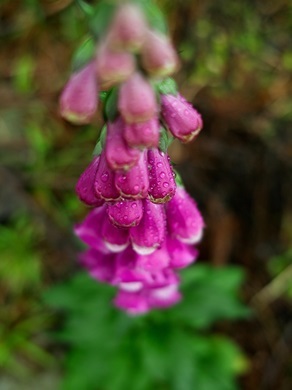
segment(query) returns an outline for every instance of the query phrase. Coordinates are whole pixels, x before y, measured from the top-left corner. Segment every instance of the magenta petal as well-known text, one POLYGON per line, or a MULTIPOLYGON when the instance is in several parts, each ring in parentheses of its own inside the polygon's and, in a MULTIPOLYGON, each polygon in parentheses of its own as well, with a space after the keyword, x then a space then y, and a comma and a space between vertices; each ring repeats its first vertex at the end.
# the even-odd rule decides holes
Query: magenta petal
POLYGON ((71 76, 62 93, 60 99, 60 108, 61 116, 67 120, 75 124, 86 124, 90 123, 97 109, 98 99, 98 91, 94 67, 94 63, 92 61, 83 68, 75 73, 71 76))
POLYGON ((123 137, 124 123, 120 117, 114 123, 108 123, 107 130, 107 135, 105 149, 105 153, 108 165, 111 169, 116 170, 120 169, 127 170, 136 164, 140 158, 141 152, 137 149, 132 148, 128 146, 123 137))
POLYGON ((166 209, 166 213, 167 219, 168 229, 170 233, 171 237, 175 238, 187 244, 194 244, 200 241, 202 237, 203 233, 204 224, 203 219, 199 211, 195 202, 189 195, 184 188, 179 186, 176 191, 175 196, 165 205, 166 209))
POLYGON ((162 95, 161 98, 162 107, 161 110, 162 115, 168 127, 172 134, 183 142, 189 142, 198 135, 202 128, 203 124, 200 114, 180 95, 176 96, 172 95, 162 95))
POLYGON ((92 277, 97 280, 103 282, 111 283, 113 279, 115 272, 115 260, 116 254, 104 254, 100 252, 93 249, 90 249, 80 255, 80 262, 83 267, 86 268, 91 276, 92 277))
POLYGON ((127 312, 128 314, 133 315, 140 315, 145 313, 149 311, 149 307, 148 303, 147 298, 143 293, 144 292, 129 292, 121 290, 120 290, 114 300, 114 302, 115 306, 127 312))
POLYGON ((124 131, 124 139, 126 140, 127 144, 133 147, 142 148, 151 148, 158 147, 159 141, 159 126, 158 119, 155 117, 147 121, 138 123, 125 124, 124 131))
POLYGON ((167 248, 163 245, 162 247, 156 250, 152 253, 148 255, 138 255, 136 262, 137 267, 141 268, 149 272, 154 272, 154 273, 163 269, 169 266, 170 262, 170 254, 167 250, 167 248))
POLYGON ((99 251, 104 253, 108 253, 108 249, 105 246, 103 241, 101 237, 101 224, 106 214, 106 210, 105 206, 95 209, 89 213, 82 223, 79 224, 74 227, 74 231, 77 237, 85 243, 91 247, 99 251))
POLYGON ((150 291, 148 297, 148 303, 150 308, 166 308, 174 305, 178 303, 181 299, 181 295, 179 291, 178 290, 178 286, 173 284, 174 285, 170 285, 163 287, 152 289, 150 291))
POLYGON ((143 255, 149 254, 153 252, 160 247, 164 240, 165 236, 165 219, 164 206, 162 205, 155 204, 150 201, 146 199, 143 201, 144 209, 144 213, 140 223, 137 227, 130 228, 130 235, 132 242, 133 247, 136 252, 143 255))
POLYGON ((94 188, 97 196, 107 201, 118 200, 120 195, 116 188, 114 183, 115 181, 115 174, 109 167, 106 160, 104 152, 101 152, 100 158, 96 173, 94 184, 94 188))
POLYGON ((128 198, 138 199, 142 199, 146 197, 148 193, 149 183, 147 167, 146 156, 145 152, 143 152, 137 164, 128 171, 126 172, 117 172, 115 178, 115 184, 116 188, 120 191, 121 196, 128 198))
POLYGON ((99 156, 96 156, 93 160, 85 170, 80 177, 77 183, 76 187, 76 191, 77 195, 82 202, 89 206, 93 206, 97 207, 101 206, 105 201, 99 197, 96 193, 94 189, 94 182, 97 169, 99 162, 99 156))
POLYGON ((182 268, 186 267, 191 264, 197 259, 198 255, 198 251, 194 246, 182 243, 183 242, 176 240, 178 239, 172 239, 168 237, 166 240, 166 243, 167 249, 170 254, 170 266, 174 268, 182 268))
POLYGON ((150 83, 139 73, 135 73, 121 86, 119 94, 118 104, 118 108, 123 118, 127 123, 131 123, 144 122, 149 120, 155 116, 157 112, 157 106, 155 94, 153 89, 150 83))
POLYGON ((129 242, 129 233, 127 229, 119 228, 113 225, 110 221, 107 214, 105 216, 102 222, 101 233, 102 238, 104 241, 106 247, 112 252, 120 252, 122 251, 128 246, 129 242))
POLYGON ((152 149, 148 151, 149 184, 149 196, 152 202, 159 203, 163 203, 167 202, 174 196, 176 189, 176 185, 172 168, 170 164, 170 160, 167 154, 163 152, 158 149, 152 149))
POLYGON ((128 227, 137 226, 140 222, 143 215, 143 206, 141 200, 128 200, 124 199, 113 203, 109 203, 107 211, 108 211, 108 215, 112 223, 120 227, 128 227))

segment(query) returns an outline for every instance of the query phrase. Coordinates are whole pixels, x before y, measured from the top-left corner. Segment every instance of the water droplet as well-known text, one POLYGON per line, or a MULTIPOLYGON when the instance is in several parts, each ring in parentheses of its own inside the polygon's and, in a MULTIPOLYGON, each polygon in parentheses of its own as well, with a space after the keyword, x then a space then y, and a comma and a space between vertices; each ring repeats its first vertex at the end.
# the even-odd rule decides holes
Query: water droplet
POLYGON ((138 191, 139 190, 139 186, 137 185, 135 185, 134 188, 135 191, 138 191))
POLYGON ((104 183, 108 181, 109 177, 109 174, 106 172, 102 174, 101 179, 104 183))
POLYGON ((132 203, 131 207, 133 208, 133 209, 137 207, 137 203, 132 203))
POLYGON ((163 185, 164 188, 168 188, 169 187, 169 183, 168 182, 164 182, 163 185))
POLYGON ((159 177, 163 179, 166 175, 165 172, 161 172, 159 176, 161 176, 159 177))
POLYGON ((158 168, 161 168, 163 166, 162 162, 158 162, 157 165, 158 168))

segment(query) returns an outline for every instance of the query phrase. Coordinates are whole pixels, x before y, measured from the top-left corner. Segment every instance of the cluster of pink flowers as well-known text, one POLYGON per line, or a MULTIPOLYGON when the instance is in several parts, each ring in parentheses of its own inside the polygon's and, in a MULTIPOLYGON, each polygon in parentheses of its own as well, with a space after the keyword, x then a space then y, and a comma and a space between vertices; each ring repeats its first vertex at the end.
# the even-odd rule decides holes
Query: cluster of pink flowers
POLYGON ((160 137, 168 131, 183 142, 188 142, 198 135, 202 127, 201 115, 178 93, 155 89, 156 85, 175 71, 178 65, 177 55, 168 37, 151 29, 138 5, 128 3, 118 6, 93 59, 86 65, 72 75, 61 96, 60 104, 62 116, 76 124, 90 123, 97 109, 98 101, 98 90, 117 88, 117 96, 114 102, 114 117, 107 120, 104 139, 100 141, 100 148, 78 182, 75 190, 81 201, 93 208, 83 222, 75 227, 75 234, 90 247, 81 256, 81 263, 96 280, 116 286, 118 290, 114 305, 132 314, 144 313, 154 308, 163 308, 172 305, 180 300, 178 270, 194 262, 198 254, 195 246, 202 237, 204 222, 195 202, 187 193, 181 184, 177 185, 176 178, 167 151, 160 146, 160 137))

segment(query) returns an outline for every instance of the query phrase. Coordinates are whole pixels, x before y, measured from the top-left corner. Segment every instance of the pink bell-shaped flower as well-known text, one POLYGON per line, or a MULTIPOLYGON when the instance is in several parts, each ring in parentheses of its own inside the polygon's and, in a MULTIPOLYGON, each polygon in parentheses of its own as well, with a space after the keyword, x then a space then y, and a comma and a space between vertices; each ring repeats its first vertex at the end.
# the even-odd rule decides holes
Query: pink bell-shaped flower
POLYGON ((184 243, 189 244, 194 244, 198 243, 201 239, 203 234, 204 222, 195 202, 185 190, 182 186, 178 186, 175 194, 173 198, 165 205, 166 211, 168 230, 171 236, 184 243))
POLYGON ((131 3, 127 3, 121 5, 118 9, 109 28, 107 39, 110 46, 114 49, 118 50, 122 49, 123 50, 136 51, 141 48, 145 37, 146 27, 146 23, 143 14, 138 6, 131 3))
POLYGON ((136 164, 140 158, 141 152, 137 149, 132 148, 128 146, 123 137, 124 125, 123 119, 119 118, 112 123, 109 122, 107 128, 107 135, 105 147, 105 153, 108 165, 111 169, 116 170, 127 170, 136 164))
POLYGON ((135 61, 133 55, 129 53, 125 52, 118 52, 111 50, 107 44, 102 45, 97 53, 96 62, 96 71, 97 77, 103 89, 107 89, 114 85, 115 85, 126 80, 134 73, 135 67, 135 61))
POLYGON ((110 168, 107 163, 106 158, 104 152, 101 152, 100 158, 95 177, 94 184, 94 188, 97 196, 107 201, 119 200, 120 195, 118 191, 115 186, 115 173, 110 168))
POLYGON ((121 252, 125 250, 129 243, 129 233, 128 229, 125 229, 117 227, 109 220, 107 213, 106 213, 102 221, 101 234, 103 240, 105 244, 109 251, 116 253, 121 252))
POLYGON ((123 199, 113 203, 108 203, 107 210, 110 221, 114 224, 119 227, 125 227, 123 228, 137 226, 140 222, 143 215, 143 208, 142 201, 140 200, 123 199))
POLYGON ((128 123, 146 122, 152 118, 157 114, 157 106, 155 94, 151 85, 140 73, 136 72, 126 81, 122 85, 120 89, 118 101, 118 108, 124 120, 128 123))
POLYGON ((166 243, 167 250, 170 255, 170 267, 175 268, 183 268, 188 266, 193 263, 197 259, 198 255, 198 251, 194 246, 182 243, 181 241, 168 237, 167 236, 166 243))
POLYGON ((144 211, 143 216, 139 225, 130 229, 130 236, 132 241, 133 249, 138 253, 142 255, 150 254, 152 253, 161 246, 165 238, 166 228, 165 223, 165 219, 164 206, 153 203, 147 199, 144 199, 143 202, 144 207, 144 211))
POLYGON ((82 223, 78 224, 74 227, 74 231, 77 237, 85 243, 94 249, 100 252, 105 253, 109 253, 109 252, 104 243, 101 237, 101 223, 104 217, 105 213, 105 205, 101 207, 93 209, 86 217, 82 223))
POLYGON ((148 272, 155 273, 169 266, 170 262, 170 255, 165 246, 166 245, 162 245, 161 248, 156 249, 153 253, 146 255, 138 255, 136 259, 136 263, 137 267, 142 269, 148 272))
POLYGON ((137 164, 128 171, 127 172, 117 171, 115 177, 115 186, 119 191, 121 196, 128 198, 137 199, 142 199, 147 197, 149 185, 146 156, 145 152, 143 152, 137 164))
POLYGON ((81 125, 90 123, 97 109, 98 101, 98 93, 97 82, 95 72, 94 63, 92 61, 83 68, 72 74, 60 97, 60 113, 63 118, 74 124, 81 125))
POLYGON ((76 186, 76 191, 77 195, 82 202, 89 206, 93 206, 98 207, 102 205, 105 201, 99 196, 98 196, 94 189, 94 182, 99 161, 99 156, 96 156, 82 174, 79 179, 76 186))
POLYGON ((149 311, 149 307, 148 303, 147 296, 143 294, 144 293, 140 291, 136 292, 130 292, 122 290, 120 290, 114 300, 114 302, 115 306, 122 310, 126 311, 129 315, 139 315, 147 313, 149 311))
POLYGON ((142 47, 141 54, 142 60, 142 64, 146 71, 152 75, 162 77, 166 77, 172 74, 178 67, 179 61, 175 50, 168 37, 165 36, 155 31, 151 31, 149 30, 146 35, 146 38, 142 47))
POLYGON ((91 277, 101 282, 111 283, 114 277, 115 273, 115 259, 116 255, 111 253, 107 254, 104 254, 95 250, 91 248, 86 251, 80 255, 80 262, 83 267, 87 269, 91 277))
POLYGON ((169 94, 170 95, 161 95, 161 110, 162 116, 166 123, 169 129, 174 136, 183 142, 188 142, 194 139, 199 133, 203 127, 203 123, 200 114, 193 108, 191 104, 186 101, 182 96, 178 94, 177 96, 169 94))
POLYGON ((159 308, 164 309, 162 308, 167 308, 176 304, 181 300, 181 295, 179 291, 178 290, 178 285, 176 284, 170 284, 170 285, 158 288, 154 288, 149 291, 148 298, 148 302, 149 308, 153 309, 154 308, 158 309, 159 308))
POLYGON ((167 202, 174 196, 176 189, 176 184, 174 178, 174 174, 172 168, 170 164, 170 160, 167 154, 163 152, 158 149, 152 149, 148 151, 148 158, 149 180, 149 196, 152 202, 159 203, 163 203, 167 202))
POLYGON ((159 141, 159 123, 157 118, 154 117, 145 122, 133 123, 125 123, 124 132, 124 138, 129 146, 140 148, 153 148, 158 147, 159 141))

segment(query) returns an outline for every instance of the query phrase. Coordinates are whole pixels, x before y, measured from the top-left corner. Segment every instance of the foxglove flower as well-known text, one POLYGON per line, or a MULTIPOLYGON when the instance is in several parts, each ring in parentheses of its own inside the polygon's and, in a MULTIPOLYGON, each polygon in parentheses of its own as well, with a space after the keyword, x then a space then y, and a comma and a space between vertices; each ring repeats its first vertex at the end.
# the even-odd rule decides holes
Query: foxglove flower
POLYGON ((111 169, 116 170, 127 170, 136 164, 140 157, 141 153, 138 149, 135 149, 128 146, 123 137, 124 124, 121 118, 118 118, 112 123, 109 122, 107 128, 107 135, 105 147, 105 153, 108 165, 111 169))
POLYGON ((95 74, 94 63, 90 62, 86 66, 72 74, 61 95, 60 100, 60 113, 63 118, 74 124, 81 125, 90 123, 97 109, 98 99, 98 91, 96 78, 95 74))
POLYGON ((101 208, 96 208, 90 212, 82 223, 78 224, 74 227, 74 231, 77 237, 92 248, 102 253, 109 253, 109 251, 106 247, 101 237, 101 223, 104 217, 105 210, 105 206, 99 207, 101 208))
POLYGON ((170 233, 171 237, 175 238, 180 241, 187 244, 196 244, 201 240, 203 232, 204 224, 203 219, 200 213, 194 200, 188 194, 182 186, 178 186, 176 192, 174 196, 166 205, 166 213, 167 219, 168 229, 170 233))
POLYGON ((82 174, 79 179, 76 186, 76 191, 77 195, 82 202, 89 206, 93 206, 97 207, 101 206, 105 201, 95 192, 94 187, 94 179, 96 175, 97 169, 99 162, 99 156, 96 156, 82 174))
POLYGON ((94 184, 94 188, 97 196, 107 201, 118 200, 120 195, 114 184, 115 180, 115 174, 110 168, 107 163, 106 158, 104 152, 101 152, 100 158, 95 177, 94 184))
POLYGON ((114 302, 115 306, 127 312, 128 314, 133 315, 139 315, 147 313, 150 309, 146 294, 145 293, 144 295, 142 291, 134 292, 129 292, 124 290, 120 290, 114 300, 114 302))
POLYGON ((103 240, 105 245, 109 250, 109 251, 114 253, 121 252, 128 246, 129 242, 129 233, 127 229, 120 228, 115 226, 109 219, 106 212, 103 217, 101 229, 101 236, 103 240))
POLYGON ((107 210, 110 221, 114 224, 119 227, 125 227, 123 228, 137 226, 140 222, 142 218, 143 214, 143 206, 141 200, 136 200, 124 199, 116 202, 108 203, 107 210))
POLYGON ((122 197, 136 199, 142 199, 147 197, 149 185, 149 181, 148 177, 146 155, 144 151, 141 156, 137 164, 128 171, 126 172, 117 172, 115 175, 115 185, 119 192, 122 197))
POLYGON ((166 231, 165 220, 165 214, 163 205, 154 204, 147 199, 143 200, 144 210, 143 216, 139 225, 130 229, 130 235, 133 247, 136 252, 142 255, 150 254, 152 253, 161 246, 165 238, 166 231))
POLYGON ((145 122, 133 123, 125 123, 124 131, 123 135, 125 140, 129 146, 140 148, 157 148, 159 141, 159 124, 158 119, 155 117, 145 122))
POLYGON ((144 122, 149 120, 154 117, 157 113, 157 106, 155 94, 150 84, 141 74, 137 72, 130 77, 127 81, 123 83, 120 89, 118 103, 118 107, 119 111, 124 119, 127 123, 131 123, 144 122))
POLYGON ((96 59, 96 71, 97 77, 103 89, 106 89, 116 84, 128 79, 135 69, 135 62, 134 58, 131 53, 124 52, 120 52, 112 51, 105 43, 99 50, 96 59))
POLYGON ((151 74, 155 76, 164 77, 171 75, 177 69, 178 65, 178 58, 176 52, 169 39, 165 36, 157 32, 151 31, 149 30, 146 35, 146 38, 141 50, 142 61, 143 67, 151 74))
POLYGON ((193 108, 191 104, 186 101, 181 95, 175 96, 170 94, 168 95, 162 95, 161 98, 162 109, 161 110, 162 115, 169 129, 174 136, 179 139, 183 142, 188 142, 194 139, 198 135, 201 130, 203 125, 201 117, 199 113, 193 108))
POLYGON ((146 24, 143 13, 142 13, 140 8, 134 4, 128 3, 129 4, 124 4, 119 7, 110 26, 107 38, 110 46, 117 50, 125 50, 136 51, 141 48, 145 37, 146 29, 146 24))
POLYGON ((198 251, 193 245, 185 244, 178 240, 167 237, 166 242, 167 251, 170 255, 170 259, 169 266, 175 269, 178 268, 183 268, 188 266, 196 260, 198 256, 198 251))
POLYGON ((176 188, 176 184, 174 178, 174 174, 170 165, 170 160, 167 154, 163 152, 158 149, 152 149, 148 151, 149 184, 149 196, 152 202, 159 203, 163 203, 167 202, 174 196, 176 188))
POLYGON ((115 273, 115 260, 116 256, 112 253, 105 254, 95 250, 91 248, 86 251, 80 255, 80 263, 83 267, 87 269, 91 277, 101 282, 112 283, 115 273))

